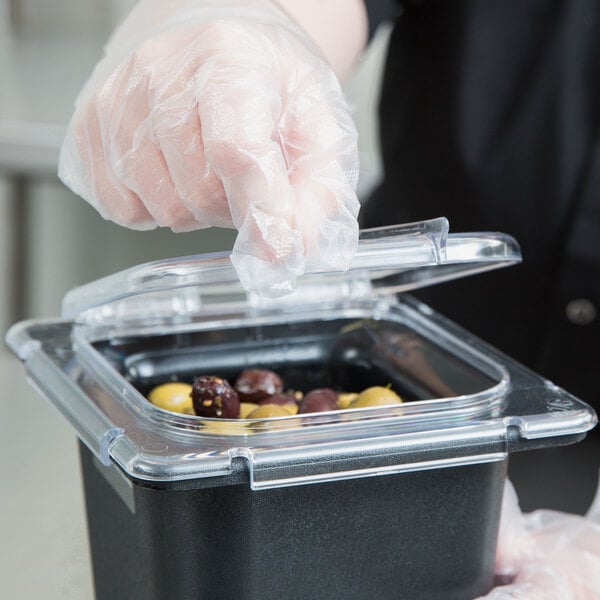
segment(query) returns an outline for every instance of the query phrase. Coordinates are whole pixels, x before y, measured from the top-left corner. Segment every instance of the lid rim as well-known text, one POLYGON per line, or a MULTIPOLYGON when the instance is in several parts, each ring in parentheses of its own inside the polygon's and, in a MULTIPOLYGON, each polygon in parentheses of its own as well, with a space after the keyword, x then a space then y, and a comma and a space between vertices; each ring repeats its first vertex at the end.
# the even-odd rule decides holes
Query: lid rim
MULTIPOLYGON (((518 263, 522 259, 519 246, 512 236, 496 232, 484 232, 465 234, 448 234, 448 219, 441 217, 427 221, 361 231, 357 252, 347 271, 314 271, 306 273, 298 279, 296 292, 282 298, 282 302, 289 305, 295 294, 303 302, 297 291, 314 282, 324 290, 332 281, 337 286, 341 280, 348 282, 347 289, 351 288, 353 281, 370 280, 371 284, 364 287, 364 293, 393 293, 410 290, 469 275, 518 263), (392 280, 385 279, 392 274, 392 280)), ((251 294, 243 290, 228 252, 171 258, 138 265, 91 282, 69 291, 63 299, 62 314, 65 318, 84 321, 91 319, 97 324, 103 322, 118 322, 124 313, 133 314, 136 310, 147 316, 162 303, 164 310, 185 313, 188 306, 202 307, 205 299, 226 299, 231 297, 247 300, 251 294), (143 304, 146 298, 153 300, 153 306, 143 304)), ((280 299, 268 299, 269 306, 273 307, 280 299)), ((340 286, 339 294, 349 293, 340 286)))

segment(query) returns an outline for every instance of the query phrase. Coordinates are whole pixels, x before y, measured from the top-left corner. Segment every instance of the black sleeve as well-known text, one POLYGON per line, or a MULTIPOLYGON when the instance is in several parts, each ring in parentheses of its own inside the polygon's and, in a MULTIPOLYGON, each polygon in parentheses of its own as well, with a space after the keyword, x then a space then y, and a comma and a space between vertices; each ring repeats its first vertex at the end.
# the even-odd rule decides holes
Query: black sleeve
POLYGON ((369 26, 369 39, 372 38, 377 28, 383 21, 395 18, 400 12, 401 6, 399 0, 365 0, 365 4, 368 16, 369 26))

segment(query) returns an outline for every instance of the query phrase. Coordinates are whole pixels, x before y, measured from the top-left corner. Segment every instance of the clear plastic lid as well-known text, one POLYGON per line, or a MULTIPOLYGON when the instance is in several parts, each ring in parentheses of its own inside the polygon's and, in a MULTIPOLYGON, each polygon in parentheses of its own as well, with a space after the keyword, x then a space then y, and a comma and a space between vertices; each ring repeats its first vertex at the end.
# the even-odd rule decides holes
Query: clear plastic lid
MULTIPOLYGON (((361 231, 358 250, 348 272, 308 273, 299 279, 297 291, 279 302, 306 302, 308 289, 318 296, 358 295, 368 293, 394 293, 424 287, 435 283, 513 264, 521 260, 520 249, 515 240, 506 234, 494 233, 448 234, 449 226, 446 218, 441 217, 433 220, 361 231)), ((100 322, 114 322, 142 312, 146 318, 157 313, 186 313, 209 303, 237 300, 257 304, 273 302, 247 294, 242 288, 228 253, 216 253, 163 260, 140 265, 95 281, 72 290, 64 298, 62 316, 100 322)))

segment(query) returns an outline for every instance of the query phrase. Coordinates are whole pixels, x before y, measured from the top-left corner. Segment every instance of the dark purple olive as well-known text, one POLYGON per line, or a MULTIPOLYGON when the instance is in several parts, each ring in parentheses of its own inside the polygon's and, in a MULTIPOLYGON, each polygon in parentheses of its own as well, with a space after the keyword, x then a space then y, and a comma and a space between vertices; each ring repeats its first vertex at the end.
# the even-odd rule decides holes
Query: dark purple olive
POLYGON ((312 390, 305 395, 300 403, 298 413, 301 414, 337 410, 337 394, 333 389, 327 388, 323 388, 312 390))
POLYGON ((289 394, 281 393, 277 393, 273 395, 264 398, 257 403, 260 405, 270 404, 277 405, 290 405, 297 406, 297 402, 295 398, 289 394))
POLYGON ((283 388, 283 383, 279 375, 270 370, 254 369, 249 369, 243 371, 236 380, 234 387, 243 402, 250 402, 257 403, 264 398, 281 392, 283 388))
POLYGON ((229 419, 238 418, 240 410, 240 401, 238 395, 226 380, 213 376, 200 376, 194 382, 191 394, 194 411, 197 416, 229 419))

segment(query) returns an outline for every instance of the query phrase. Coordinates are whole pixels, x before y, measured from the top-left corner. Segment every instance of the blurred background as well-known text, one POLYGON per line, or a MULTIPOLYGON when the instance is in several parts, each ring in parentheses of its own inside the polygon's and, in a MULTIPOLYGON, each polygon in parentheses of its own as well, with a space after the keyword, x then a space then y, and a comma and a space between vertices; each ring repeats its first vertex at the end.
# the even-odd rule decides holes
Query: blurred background
MULTIPOLYGON (((138 263, 168 257, 230 249, 234 238, 233 231, 216 229, 176 235, 168 230, 133 232, 103 220, 91 207, 67 190, 56 177, 59 149, 76 95, 102 53, 102 47, 116 24, 135 2, 131 0, 0 0, 0 329, 2 336, 11 324, 24 318, 58 317, 62 297, 70 288, 138 263)), ((93 597, 84 511, 75 434, 67 422, 28 385, 18 360, 0 343, 0 379, 4 390, 0 398, 0 468, 3 474, 0 497, 0 596, 13 599, 86 600, 93 597)), ((360 133, 361 177, 359 196, 364 198, 380 178, 376 113, 380 76, 389 30, 382 26, 346 88, 360 133)))

